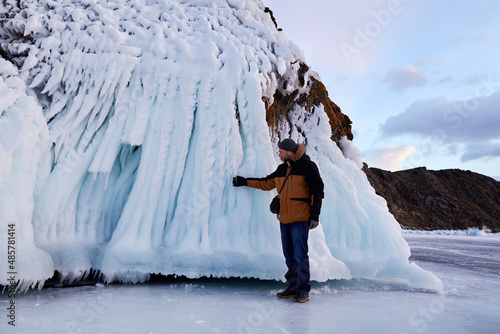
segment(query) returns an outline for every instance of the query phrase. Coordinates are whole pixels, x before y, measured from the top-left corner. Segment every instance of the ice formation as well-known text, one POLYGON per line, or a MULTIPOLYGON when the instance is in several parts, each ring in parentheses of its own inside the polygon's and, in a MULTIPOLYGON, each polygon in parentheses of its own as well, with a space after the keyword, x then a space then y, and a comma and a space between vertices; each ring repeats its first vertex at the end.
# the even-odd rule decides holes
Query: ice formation
MULTIPOLYGON (((360 167, 359 153, 348 140, 341 143, 350 153, 346 159, 331 138, 327 114, 320 106, 309 112, 295 106, 276 133, 269 131, 263 97, 271 101, 276 89, 291 91, 298 88, 298 66, 304 60, 300 49, 278 30, 259 0, 110 1, 96 0, 32 1, 4 1, 3 16, 7 18, 0 32, 2 46, 11 54, 26 54, 23 59, 0 60, 0 254, 7 260, 8 226, 15 225, 17 253, 16 270, 23 287, 41 284, 57 269, 67 280, 83 276, 92 268, 99 270, 107 281, 135 282, 148 280, 150 273, 224 277, 234 276, 281 280, 286 269, 281 251, 278 220, 267 210, 274 193, 231 187, 232 175, 265 176, 274 170, 278 162, 275 146, 278 140, 289 136, 307 144, 307 152, 318 165, 327 188, 319 227, 310 233, 311 279, 386 278, 403 280, 413 287, 439 290, 443 284, 437 277, 409 262, 410 251, 397 222, 388 211, 385 201, 375 194, 360 167), (21 31, 25 42, 9 43, 8 34, 21 31), (285 78, 290 83, 286 89, 278 85, 285 78)), ((1 260, 0 272, 8 272, 7 261, 1 260)), ((5 276, 1 275, 0 284, 7 284, 5 276)))

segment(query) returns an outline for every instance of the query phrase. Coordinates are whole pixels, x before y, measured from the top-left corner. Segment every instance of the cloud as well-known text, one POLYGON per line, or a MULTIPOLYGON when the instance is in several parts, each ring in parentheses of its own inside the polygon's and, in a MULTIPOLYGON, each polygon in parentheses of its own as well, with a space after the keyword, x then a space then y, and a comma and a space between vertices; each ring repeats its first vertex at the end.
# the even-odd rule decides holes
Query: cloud
POLYGON ((438 139, 448 143, 466 143, 472 141, 481 141, 500 138, 500 90, 487 97, 480 97, 458 101, 450 101, 443 97, 416 101, 403 112, 386 120, 381 126, 383 136, 394 136, 411 134, 438 139))
POLYGON ((466 146, 464 154, 460 157, 462 162, 466 162, 482 158, 491 157, 500 157, 500 143, 490 142, 484 143, 472 143, 466 146))
MULTIPOLYGON (((466 161, 488 156, 500 156, 498 144, 493 144, 495 140, 500 139, 500 90, 488 96, 478 96, 470 99, 458 101, 450 101, 443 97, 416 101, 402 113, 389 118, 381 125, 380 129, 384 137, 389 137, 409 135, 414 135, 439 143, 447 145, 449 150, 456 149, 458 143, 464 147, 462 161, 466 161)), ((480 86, 476 91, 485 91, 480 86)))
POLYGON ((437 57, 426 57, 418 60, 415 64, 420 67, 429 65, 433 67, 440 66, 441 66, 443 62, 442 59, 441 59, 437 57))
POLYGON ((489 80, 491 81, 492 80, 488 78, 488 76, 480 74, 476 74, 474 75, 470 75, 462 79, 463 84, 467 86, 476 86, 479 84, 477 83, 485 82, 489 80))
POLYGON ((395 68, 387 73, 382 81, 385 84, 391 89, 396 91, 401 92, 408 89, 412 87, 416 87, 423 86, 427 80, 424 72, 411 65, 406 65, 406 66, 395 68))
POLYGON ((416 150, 416 148, 412 146, 387 146, 387 147, 374 151, 375 156, 369 160, 369 165, 386 170, 395 171, 401 169, 402 162, 416 150))
POLYGON ((436 129, 441 129, 445 112, 451 108, 451 103, 443 97, 416 101, 412 104, 403 112, 395 116, 390 117, 381 125, 380 129, 384 137, 390 137, 404 135, 419 135, 425 137, 433 136, 436 129))
POLYGON ((446 75, 448 76, 443 77, 437 81, 437 83, 438 85, 443 84, 450 82, 454 81, 453 80, 453 77, 450 75, 446 75))

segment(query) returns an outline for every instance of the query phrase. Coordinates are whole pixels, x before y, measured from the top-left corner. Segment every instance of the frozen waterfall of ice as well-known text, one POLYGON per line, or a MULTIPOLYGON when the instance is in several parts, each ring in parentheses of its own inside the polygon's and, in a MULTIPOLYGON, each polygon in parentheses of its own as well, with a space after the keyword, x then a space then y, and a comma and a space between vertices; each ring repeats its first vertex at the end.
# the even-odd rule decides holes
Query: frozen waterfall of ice
MULTIPOLYGON (((326 186, 320 227, 310 232, 311 278, 319 281, 357 277, 401 280, 416 288, 440 290, 443 284, 437 277, 407 260, 411 253, 398 225, 381 197, 377 196, 360 168, 359 153, 349 140, 343 141, 344 150, 352 153, 348 160, 332 140, 328 117, 320 105, 309 112, 296 106, 282 123, 276 136, 269 132, 263 96, 271 101, 276 88, 288 93, 300 88, 297 72, 303 53, 277 29, 260 1, 245 0, 121 1, 88 0, 22 1, 23 9, 3 8, 11 14, 5 27, 30 37, 25 44, 9 44, 11 53, 27 52, 21 69, 0 58, 0 252, 6 260, 8 225, 15 224, 17 253, 16 270, 24 287, 42 282, 57 270, 67 279, 79 278, 91 268, 100 270, 108 281, 146 281, 151 273, 224 277, 234 276, 281 280, 286 270, 281 250, 278 222, 267 208, 275 193, 231 186, 232 175, 265 176, 277 167, 276 142, 288 136, 307 144, 307 152, 317 163, 326 186), (289 81, 287 88, 279 87, 280 79, 289 81)), ((0 272, 8 272, 7 261, 1 261, 0 272)), ((6 284, 6 277, 1 276, 0 284, 6 284)))

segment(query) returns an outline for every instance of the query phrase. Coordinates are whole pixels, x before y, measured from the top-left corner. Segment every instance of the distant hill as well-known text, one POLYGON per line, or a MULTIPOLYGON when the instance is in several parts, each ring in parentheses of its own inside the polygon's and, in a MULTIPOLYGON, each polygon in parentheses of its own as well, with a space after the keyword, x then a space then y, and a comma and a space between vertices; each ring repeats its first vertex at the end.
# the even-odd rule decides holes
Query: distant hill
POLYGON ((403 228, 426 230, 449 229, 466 229, 470 227, 488 228, 493 232, 500 232, 500 182, 492 178, 474 172, 455 169, 440 170, 438 171, 428 170, 424 167, 394 172, 371 167, 364 164, 363 169, 371 184, 379 195, 386 199, 390 211, 403 228))

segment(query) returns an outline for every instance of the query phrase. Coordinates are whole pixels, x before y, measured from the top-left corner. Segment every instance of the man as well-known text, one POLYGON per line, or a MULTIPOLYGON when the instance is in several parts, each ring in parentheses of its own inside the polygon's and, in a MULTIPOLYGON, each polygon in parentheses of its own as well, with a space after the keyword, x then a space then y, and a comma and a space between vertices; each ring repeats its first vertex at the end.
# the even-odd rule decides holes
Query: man
POLYGON ((280 206, 277 216, 280 222, 281 235, 283 251, 288 269, 285 277, 289 283, 288 288, 276 295, 280 298, 294 298, 295 301, 303 303, 309 300, 310 282, 308 247, 307 243, 309 230, 318 226, 321 206, 324 195, 324 185, 316 165, 305 153, 305 144, 297 144, 291 139, 285 139, 279 145, 279 157, 283 161, 273 173, 263 178, 246 178, 239 176, 233 177, 233 186, 245 186, 265 190, 271 190, 276 188, 279 192, 280 206))

